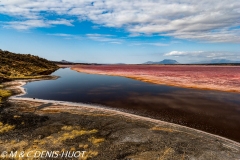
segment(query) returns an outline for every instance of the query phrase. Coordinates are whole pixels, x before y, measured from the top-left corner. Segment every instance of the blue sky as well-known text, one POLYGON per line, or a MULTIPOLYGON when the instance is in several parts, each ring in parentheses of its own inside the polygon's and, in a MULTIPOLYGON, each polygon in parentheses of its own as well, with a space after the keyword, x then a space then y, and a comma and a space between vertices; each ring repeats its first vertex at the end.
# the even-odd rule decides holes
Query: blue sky
POLYGON ((36 55, 52 60, 66 60, 76 62, 111 63, 142 63, 148 61, 160 61, 164 59, 174 59, 182 63, 188 63, 206 60, 217 59, 221 59, 240 60, 240 1, 232 0, 225 0, 221 1, 215 0, 210 1, 204 0, 200 1, 190 0, 142 0, 134 1, 124 0, 120 1, 116 0, 93 1, 87 0, 50 0, 46 1, 38 0, 0 0, 0 49, 7 50, 18 53, 28 53, 36 55))

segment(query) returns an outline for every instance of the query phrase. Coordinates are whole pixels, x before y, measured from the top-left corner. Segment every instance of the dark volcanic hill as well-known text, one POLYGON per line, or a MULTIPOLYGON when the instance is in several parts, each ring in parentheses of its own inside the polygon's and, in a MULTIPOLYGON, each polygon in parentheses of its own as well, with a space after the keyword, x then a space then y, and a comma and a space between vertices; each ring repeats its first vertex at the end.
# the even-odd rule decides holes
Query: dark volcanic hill
POLYGON ((67 60, 63 60, 59 61, 51 61, 55 63, 66 64, 70 64, 68 63, 72 64, 74 62, 65 61, 67 60))
POLYGON ((28 54, 18 54, 7 51, 4 51, 0 50, 0 80, 3 79, 8 79, 23 78, 27 78, 31 76, 35 76, 51 74, 53 72, 58 69, 57 65, 43 58, 42 58, 28 54))
POLYGON ((149 61, 142 64, 178 64, 180 63, 175 60, 169 59, 164 59, 164 60, 157 62, 149 61))

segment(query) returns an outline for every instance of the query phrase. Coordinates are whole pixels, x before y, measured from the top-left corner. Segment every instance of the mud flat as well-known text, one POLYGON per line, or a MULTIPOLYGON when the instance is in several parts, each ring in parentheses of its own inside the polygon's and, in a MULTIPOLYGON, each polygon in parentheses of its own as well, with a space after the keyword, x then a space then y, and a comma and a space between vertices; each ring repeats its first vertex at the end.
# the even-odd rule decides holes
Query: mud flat
MULTIPOLYGON (((153 119, 109 109, 103 106, 97 106, 84 104, 46 100, 24 98, 20 98, 13 96, 1 107, 0 126, 0 150, 23 150, 28 151, 32 150, 36 151, 57 150, 63 151, 65 150, 86 151, 86 154, 80 159, 94 159, 98 160, 113 159, 141 159, 145 160, 168 159, 217 159, 221 160, 240 159, 240 144, 234 141, 197 130, 153 119)), ((15 93, 23 93, 23 91, 19 86, 24 83, 22 81, 12 82, 15 87, 8 84, 15 93)))
POLYGON ((76 65, 70 68, 72 69, 81 72, 93 74, 101 74, 106 75, 121 76, 152 83, 159 84, 190 88, 203 89, 215 90, 233 92, 240 92, 240 66, 219 66, 199 65, 193 66, 195 65, 76 65))

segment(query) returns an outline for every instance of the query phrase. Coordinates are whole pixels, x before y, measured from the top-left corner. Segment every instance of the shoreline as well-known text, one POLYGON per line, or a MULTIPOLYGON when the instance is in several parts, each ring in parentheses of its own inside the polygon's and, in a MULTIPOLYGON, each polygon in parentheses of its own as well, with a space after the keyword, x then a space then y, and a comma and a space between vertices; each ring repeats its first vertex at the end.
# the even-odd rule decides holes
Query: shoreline
MULTIPOLYGON (((177 128, 177 130, 187 132, 192 132, 202 136, 203 137, 208 137, 207 139, 222 141, 224 143, 229 143, 225 146, 232 145, 234 145, 234 147, 229 147, 231 148, 240 151, 240 143, 230 139, 216 135, 196 129, 181 125, 163 121, 146 117, 141 116, 125 112, 107 107, 108 106, 90 104, 78 103, 62 101, 48 100, 39 99, 25 98, 17 97, 26 94, 26 92, 22 86, 23 86, 28 82, 36 81, 40 81, 41 79, 30 79, 32 80, 20 80, 12 81, 12 83, 16 82, 20 84, 21 85, 12 86, 7 89, 18 89, 21 91, 20 94, 9 97, 9 100, 12 102, 16 101, 29 102, 38 102, 44 104, 52 103, 50 104, 53 106, 60 105, 61 107, 55 109, 60 110, 58 111, 62 112, 67 109, 74 110, 82 110, 80 109, 88 110, 91 112, 102 112, 104 113, 123 117, 127 119, 129 118, 138 121, 144 121, 148 123, 151 123, 155 125, 166 125, 169 127, 177 128), (238 146, 238 149, 234 148, 238 146)), ((50 106, 46 108, 53 109, 54 109, 50 106)), ((42 79, 43 80, 52 80, 50 79, 42 79)))
MULTIPOLYGON (((70 69, 78 72, 89 74, 95 74, 111 76, 116 76, 128 78, 144 82, 149 83, 163 85, 176 87, 192 89, 204 90, 217 91, 233 93, 240 93, 240 89, 232 87, 229 90, 228 87, 220 86, 219 85, 213 86, 200 85, 192 83, 193 84, 189 84, 186 82, 184 83, 180 81, 176 80, 175 82, 171 82, 171 80, 167 78, 169 78, 169 77, 162 78, 146 75, 136 75, 132 74, 132 75, 125 73, 121 73, 121 71, 120 70, 118 74, 118 71, 114 72, 114 71, 109 72, 101 70, 88 69, 82 68, 81 69, 81 65, 79 65, 80 67, 77 67, 73 65, 73 66, 70 67, 70 69)), ((208 66, 201 66, 204 67, 210 67, 208 66)), ((170 78, 174 78, 175 77, 170 77, 170 78)), ((223 66, 218 66, 221 67, 223 66)))
POLYGON ((11 82, 7 85, 15 95, 10 97, 5 103, 1 109, 0 124, 0 149, 11 151, 11 150, 28 152, 65 151, 85 151, 84 157, 80 159, 86 160, 89 159, 95 160, 116 159, 140 159, 145 160, 168 159, 212 159, 221 160, 238 159, 240 156, 240 143, 236 141, 199 130, 159 120, 133 114, 116 109, 111 109, 106 106, 69 102, 17 97, 26 93, 22 86, 29 81, 34 80, 19 80, 11 82))
POLYGON ((5 88, 10 90, 15 89, 19 89, 20 91, 20 93, 18 93, 15 95, 10 96, 8 99, 13 98, 11 97, 16 97, 21 96, 26 94, 26 92, 24 88, 21 86, 23 86, 29 82, 39 81, 48 80, 55 80, 59 78, 58 76, 48 76, 50 77, 45 78, 47 77, 43 78, 35 79, 19 79, 6 82, 1 83, 7 86, 5 88), (16 83, 21 84, 19 85, 13 85, 16 83), (10 86, 10 87, 8 86, 9 84, 10 86))

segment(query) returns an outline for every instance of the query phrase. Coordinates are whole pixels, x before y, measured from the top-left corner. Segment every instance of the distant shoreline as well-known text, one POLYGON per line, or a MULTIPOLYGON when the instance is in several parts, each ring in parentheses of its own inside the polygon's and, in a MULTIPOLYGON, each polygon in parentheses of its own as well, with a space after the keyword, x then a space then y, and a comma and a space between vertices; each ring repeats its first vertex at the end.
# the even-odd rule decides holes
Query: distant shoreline
POLYGON ((63 63, 65 62, 51 61, 54 63, 59 66, 63 66, 78 65, 141 65, 139 66, 144 65, 160 65, 165 66, 163 65, 170 66, 178 66, 176 65, 183 66, 185 65, 190 66, 195 66, 193 65, 200 66, 240 66, 240 63, 198 63, 186 64, 182 63, 174 64, 143 64, 145 63, 140 64, 136 64, 114 63, 113 64, 111 63, 107 64, 109 63, 85 63, 71 62, 67 62, 63 63))

